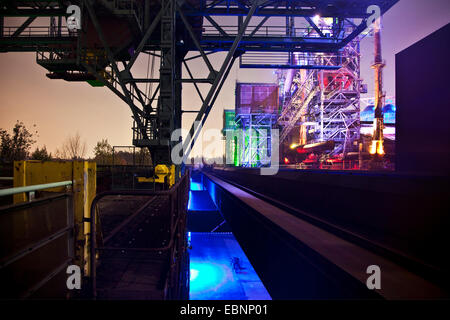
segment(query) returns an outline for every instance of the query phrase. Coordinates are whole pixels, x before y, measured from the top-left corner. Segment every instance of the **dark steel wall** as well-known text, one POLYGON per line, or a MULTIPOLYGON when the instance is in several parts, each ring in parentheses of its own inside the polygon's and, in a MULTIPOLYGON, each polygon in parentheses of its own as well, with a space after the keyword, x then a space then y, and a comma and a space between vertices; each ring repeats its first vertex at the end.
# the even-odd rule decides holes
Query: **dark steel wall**
POLYGON ((218 207, 230 226, 235 236, 255 270, 273 299, 331 299, 380 298, 373 291, 367 290, 367 287, 306 246, 273 223, 237 199, 227 191, 205 177, 204 183, 218 207))
POLYGON ((330 223, 377 243, 384 247, 398 251, 411 258, 423 261, 445 272, 450 270, 450 259, 446 254, 448 243, 448 230, 450 226, 449 214, 450 210, 450 191, 448 179, 442 178, 382 173, 299 170, 284 170, 273 176, 261 176, 256 168, 240 170, 214 170, 214 174, 303 211, 326 222, 330 223))
POLYGON ((397 108, 396 131, 396 170, 406 172, 436 173, 450 175, 450 95, 449 84, 450 58, 450 23, 444 27, 396 55, 396 94, 397 108))

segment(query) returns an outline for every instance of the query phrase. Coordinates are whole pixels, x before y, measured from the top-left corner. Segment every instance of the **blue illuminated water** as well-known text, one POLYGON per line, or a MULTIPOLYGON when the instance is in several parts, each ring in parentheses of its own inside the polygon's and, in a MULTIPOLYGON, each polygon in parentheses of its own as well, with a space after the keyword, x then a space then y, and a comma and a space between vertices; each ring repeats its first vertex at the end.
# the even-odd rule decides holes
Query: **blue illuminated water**
POLYGON ((190 253, 190 300, 270 300, 271 298, 260 279, 239 245, 232 233, 191 233, 191 241, 192 249, 190 253), (239 267, 233 267, 232 258, 239 258, 239 267))
MULTIPOLYGON (((189 232, 191 246, 190 255, 190 300, 271 300, 270 296, 233 234, 229 233, 189 232)), ((197 212, 201 211, 208 212, 213 212, 217 210, 213 201, 209 195, 208 191, 200 191, 204 190, 202 185, 195 181, 191 181, 191 187, 188 210, 197 212)))

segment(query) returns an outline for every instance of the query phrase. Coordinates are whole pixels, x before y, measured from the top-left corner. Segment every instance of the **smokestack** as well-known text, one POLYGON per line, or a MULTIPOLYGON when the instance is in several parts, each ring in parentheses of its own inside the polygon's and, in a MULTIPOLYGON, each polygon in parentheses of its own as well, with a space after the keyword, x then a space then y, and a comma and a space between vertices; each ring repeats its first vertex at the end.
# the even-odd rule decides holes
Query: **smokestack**
POLYGON ((383 136, 384 122, 383 116, 384 96, 383 92, 382 71, 385 65, 382 60, 381 37, 381 17, 375 21, 374 26, 374 40, 375 58, 374 63, 372 67, 375 71, 375 111, 372 144, 370 148, 370 154, 375 155, 383 156, 385 152, 384 151, 384 140, 383 136))

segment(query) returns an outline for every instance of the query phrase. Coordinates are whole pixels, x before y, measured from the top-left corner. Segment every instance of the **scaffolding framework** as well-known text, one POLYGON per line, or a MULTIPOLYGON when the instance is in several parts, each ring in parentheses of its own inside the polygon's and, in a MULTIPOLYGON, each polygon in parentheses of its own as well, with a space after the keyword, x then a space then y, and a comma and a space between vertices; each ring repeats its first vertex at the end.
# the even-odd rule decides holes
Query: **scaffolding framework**
MULTIPOLYGON (((335 141, 335 147, 331 154, 345 153, 355 151, 357 147, 355 143, 360 138, 360 96, 364 89, 360 75, 360 56, 359 37, 351 42, 341 51, 337 54, 322 54, 316 55, 316 59, 320 59, 322 64, 329 67, 328 69, 316 70, 298 70, 295 74, 288 93, 284 98, 284 106, 277 122, 282 128, 280 139, 281 144, 296 128, 300 131, 298 144, 302 145, 330 141, 335 141)), ((285 74, 278 72, 279 82, 284 83, 285 74)))
POLYGON ((236 117, 236 122, 238 133, 238 142, 239 146, 234 146, 239 150, 238 154, 239 160, 239 165, 243 167, 258 167, 270 165, 270 161, 272 152, 272 130, 276 120, 276 114, 262 113, 253 113, 251 114, 238 114, 236 117))

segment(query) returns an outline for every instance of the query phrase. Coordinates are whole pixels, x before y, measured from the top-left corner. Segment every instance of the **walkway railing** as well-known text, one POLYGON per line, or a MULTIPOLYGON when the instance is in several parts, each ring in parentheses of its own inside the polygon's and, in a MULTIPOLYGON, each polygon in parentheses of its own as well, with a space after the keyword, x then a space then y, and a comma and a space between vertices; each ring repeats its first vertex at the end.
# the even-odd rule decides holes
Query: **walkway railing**
POLYGON ((5 26, 3 29, 3 37, 53 37, 51 38, 60 37, 76 37, 77 33, 72 32, 66 27, 62 27, 60 33, 54 28, 50 26, 32 26, 28 27, 21 31, 19 35, 15 36, 15 33, 20 30, 20 26, 5 26))
POLYGON ((22 193, 28 193, 28 198, 30 201, 34 199, 34 195, 35 191, 43 190, 52 188, 61 187, 72 185, 72 181, 63 181, 59 182, 51 183, 35 185, 20 187, 9 188, 0 190, 0 196, 5 196, 17 194, 22 193))

